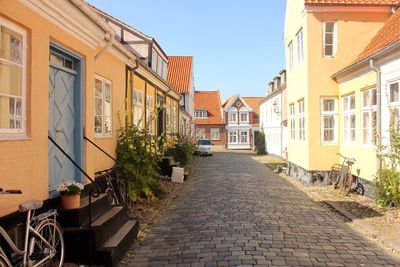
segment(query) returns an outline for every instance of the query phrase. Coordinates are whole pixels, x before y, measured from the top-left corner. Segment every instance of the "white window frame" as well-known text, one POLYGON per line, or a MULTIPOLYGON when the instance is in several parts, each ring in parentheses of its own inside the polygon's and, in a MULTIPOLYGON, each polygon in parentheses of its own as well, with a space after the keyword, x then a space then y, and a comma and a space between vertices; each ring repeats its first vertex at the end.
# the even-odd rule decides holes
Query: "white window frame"
POLYGON ((294 56, 293 41, 291 41, 288 45, 289 60, 288 64, 289 62, 289 70, 292 71, 293 71, 294 67, 294 56))
POLYGON ((135 125, 140 128, 143 121, 142 121, 144 109, 143 108, 143 95, 144 95, 142 91, 136 88, 135 87, 132 91, 132 100, 133 116, 132 121, 134 124, 135 125), (140 94, 141 102, 137 101, 137 99, 140 94), (136 100, 134 100, 135 96, 134 96, 136 93, 136 100), (139 112, 139 108, 140 110, 140 115, 139 112))
POLYGON ((250 123, 249 122, 249 112, 247 111, 241 111, 240 114, 240 122, 250 123), (244 115, 246 115, 246 120, 243 120, 242 117, 244 115))
POLYGON ((146 124, 148 129, 148 133, 153 134, 154 130, 154 125, 155 121, 154 114, 154 97, 150 95, 147 95, 146 98, 146 124))
POLYGON ((235 131, 229 131, 228 133, 228 137, 229 141, 228 139, 229 144, 237 144, 238 142, 238 131, 234 130, 235 131), (235 139, 235 141, 233 142, 231 141, 231 137, 234 137, 235 139))
POLYGON ((249 142, 249 131, 240 131, 240 136, 239 134, 240 139, 241 140, 239 140, 241 144, 248 144, 249 142), (246 140, 244 141, 243 142, 242 137, 245 137, 246 140))
MULTIPOLYGON (((101 132, 97 132, 94 128, 94 133, 96 137, 112 137, 113 119, 113 111, 112 86, 112 82, 109 80, 101 76, 97 75, 95 75, 95 83, 96 85, 96 80, 100 81, 102 84, 102 92, 101 96, 96 96, 96 94, 94 94, 95 98, 101 99, 102 105, 102 109, 101 120, 102 118, 101 132), (105 110, 105 104, 106 100, 105 91, 105 85, 108 84, 110 89, 110 114, 108 115, 110 118, 111 125, 110 126, 110 130, 109 132, 105 132, 105 119, 107 116, 105 110)), ((98 116, 96 113, 96 103, 94 109, 94 117, 98 116)))
POLYGON ((211 140, 220 140, 220 133, 219 128, 211 128, 210 130, 211 140))
POLYGON ((295 104, 293 103, 289 105, 290 115, 290 134, 291 140, 296 140, 296 130, 295 123, 296 119, 295 112, 295 104))
POLYGON ((356 137, 356 102, 354 105, 354 109, 351 109, 351 98, 354 97, 354 101, 356 101, 354 92, 352 94, 345 96, 343 96, 341 100, 342 104, 342 123, 343 127, 342 136, 343 134, 342 140, 344 144, 351 145, 355 143, 356 137), (351 122, 351 118, 353 115, 355 119, 355 123, 354 128, 350 128, 351 122), (351 132, 354 131, 354 140, 351 140, 351 132), (346 117, 347 119, 347 124, 346 126, 345 119, 346 117), (347 100, 347 104, 344 103, 346 98, 347 100), (346 138, 347 135, 347 140, 346 138))
POLYGON ((204 139, 206 138, 205 133, 205 128, 198 128, 197 127, 196 132, 197 139, 204 139))
POLYGON ((177 133, 178 132, 177 115, 177 109, 175 104, 173 104, 172 107, 172 129, 173 133, 177 133))
POLYGON ((297 47, 297 57, 298 63, 301 63, 304 59, 304 41, 303 28, 301 28, 296 35, 297 47))
POLYGON ((337 144, 338 128, 338 117, 337 98, 335 97, 321 97, 320 105, 321 115, 321 143, 324 144, 337 144), (324 110, 324 101, 326 101, 327 100, 333 100, 334 102, 334 110, 324 110), (331 128, 326 128, 325 125, 325 118, 328 117, 332 117, 334 121, 334 124, 333 129, 331 128), (333 140, 325 140, 325 130, 329 130, 333 130, 333 140))
POLYGON ((300 99, 302 100, 298 100, 297 105, 298 103, 298 131, 299 141, 305 141, 305 108, 304 99, 300 99))
POLYGON ((173 129, 172 125, 171 112, 171 103, 168 101, 167 100, 166 107, 166 129, 167 133, 171 133, 173 129))
POLYGON ((327 21, 323 23, 323 37, 322 35, 323 41, 323 56, 325 57, 332 58, 336 57, 337 51, 337 22, 335 21, 327 21), (325 43, 327 31, 326 33, 326 24, 328 23, 333 23, 332 49, 332 55, 326 55, 326 46, 327 44, 325 43))
POLYGON ((20 27, 14 24, 7 20, 0 17, 0 26, 2 25, 11 30, 21 35, 22 37, 22 54, 21 65, 15 62, 0 58, 0 61, 4 62, 8 64, 20 66, 21 68, 21 98, 14 95, 4 94, 0 93, 0 96, 7 97, 8 99, 12 98, 17 99, 21 99, 21 114, 15 114, 14 112, 14 117, 20 117, 20 121, 21 127, 17 129, 13 128, 0 128, 0 139, 5 139, 16 137, 26 137, 26 126, 27 122, 26 111, 26 94, 27 88, 26 84, 27 76, 27 31, 20 27))
MULTIPOLYGON (((400 81, 398 80, 399 81, 394 81, 389 83, 389 98, 390 116, 390 124, 394 123, 393 120, 392 115, 396 110, 400 118, 400 81), (397 84, 398 88, 398 97, 397 101, 392 101, 391 96, 391 85, 395 85, 393 84, 397 84)), ((398 130, 399 130, 399 125, 392 125, 398 130)), ((399 124, 400 122, 400 121, 398 122, 399 124)), ((388 126, 391 127, 391 125, 388 126)))
POLYGON ((204 118, 208 118, 208 114, 207 110, 203 109, 196 109, 194 114, 195 116, 195 118, 199 118, 200 119, 204 118))
POLYGON ((238 120, 237 111, 229 111, 229 122, 238 122, 238 120), (234 116, 235 120, 232 120, 232 116, 234 116))
POLYGON ((375 140, 374 136, 376 135, 376 125, 373 125, 373 115, 375 112, 375 117, 376 119, 377 111, 377 103, 373 104, 372 102, 374 91, 375 93, 375 101, 377 101, 376 90, 376 88, 371 88, 360 92, 362 93, 361 94, 361 117, 362 139, 362 144, 365 146, 371 147, 375 147, 376 145, 374 141, 375 140), (368 114, 368 128, 364 127, 365 123, 364 118, 364 114, 368 114), (370 103, 364 103, 364 94, 368 94, 369 100, 370 103), (365 143, 364 141, 365 129, 368 133, 367 136, 371 137, 365 143))

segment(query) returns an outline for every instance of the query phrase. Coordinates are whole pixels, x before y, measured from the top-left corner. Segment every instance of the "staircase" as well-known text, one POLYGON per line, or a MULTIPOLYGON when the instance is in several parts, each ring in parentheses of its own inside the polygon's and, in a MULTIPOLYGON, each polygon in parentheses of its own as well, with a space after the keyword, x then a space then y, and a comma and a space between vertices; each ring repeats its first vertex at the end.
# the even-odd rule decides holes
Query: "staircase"
POLYGON ((90 236, 89 229, 89 197, 82 194, 80 208, 75 210, 59 210, 58 220, 64 230, 65 252, 65 261, 86 264, 90 262, 90 237, 92 241, 93 264, 103 266, 117 266, 124 255, 131 246, 137 236, 139 228, 139 222, 128 217, 126 206, 118 206, 110 205, 106 194, 101 194, 96 198, 92 198, 91 210, 92 218, 92 230, 90 236))

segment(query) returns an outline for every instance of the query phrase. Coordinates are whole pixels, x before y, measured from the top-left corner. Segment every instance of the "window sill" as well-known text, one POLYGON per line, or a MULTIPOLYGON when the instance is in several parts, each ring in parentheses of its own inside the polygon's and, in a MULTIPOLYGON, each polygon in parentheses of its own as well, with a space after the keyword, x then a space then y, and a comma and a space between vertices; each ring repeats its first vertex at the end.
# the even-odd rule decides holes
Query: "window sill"
POLYGON ((17 141, 32 140, 32 138, 28 136, 24 135, 0 135, 0 141, 17 141))
POLYGON ((95 134, 94 139, 111 139, 114 137, 112 135, 108 136, 102 135, 96 135, 95 134))
POLYGON ((327 146, 337 146, 338 144, 336 141, 334 142, 322 142, 322 145, 327 146))

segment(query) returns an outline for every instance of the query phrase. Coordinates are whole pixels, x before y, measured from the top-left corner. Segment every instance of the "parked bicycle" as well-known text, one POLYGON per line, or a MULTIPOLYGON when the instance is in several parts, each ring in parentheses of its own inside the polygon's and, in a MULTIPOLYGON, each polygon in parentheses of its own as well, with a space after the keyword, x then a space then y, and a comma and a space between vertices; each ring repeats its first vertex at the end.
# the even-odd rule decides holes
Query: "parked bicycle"
POLYGON ((334 183, 335 188, 341 187, 345 191, 346 195, 352 191, 362 195, 364 194, 364 189, 363 185, 359 181, 360 169, 357 169, 357 176, 352 175, 352 167, 356 161, 356 159, 346 157, 339 153, 337 153, 343 160, 342 164, 334 164, 331 168, 330 174, 329 175, 329 179, 330 183, 334 183))
MULTIPOLYGON (((13 266, 2 247, 0 247, 0 267, 10 267, 14 266, 29 267, 47 266, 52 267, 59 267, 63 266, 64 258, 64 242, 62 229, 56 221, 57 211, 55 210, 50 210, 35 216, 35 210, 41 208, 44 202, 32 200, 33 201, 26 201, 19 205, 19 211, 28 213, 27 214, 24 243, 23 250, 20 250, 14 243, 4 229, 0 225, 0 234, 13 251, 22 257, 22 261, 13 266)), ((4 190, 0 187, 0 194, 21 194, 21 190, 4 190)))
POLYGON ((125 204, 128 206, 132 205, 129 197, 127 197, 126 186, 126 180, 125 182, 126 177, 120 177, 116 168, 112 168, 106 170, 100 171, 95 173, 96 176, 104 176, 106 180, 106 186, 105 193, 107 194, 109 202, 112 205, 116 205, 125 204), (114 174, 116 178, 111 177, 114 174))

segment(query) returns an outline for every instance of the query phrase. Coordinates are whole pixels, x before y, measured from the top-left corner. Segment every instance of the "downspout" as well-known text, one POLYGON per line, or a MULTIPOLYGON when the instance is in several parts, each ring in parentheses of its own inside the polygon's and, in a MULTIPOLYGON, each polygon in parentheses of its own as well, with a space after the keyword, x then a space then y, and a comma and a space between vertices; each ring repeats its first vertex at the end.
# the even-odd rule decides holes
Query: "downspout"
MULTIPOLYGON (((376 127, 377 135, 377 147, 380 147, 382 144, 382 138, 381 117, 381 113, 382 109, 381 100, 381 69, 374 65, 374 60, 370 58, 370 68, 376 72, 376 88, 377 100, 376 98, 377 104, 376 127)), ((382 168, 382 159, 379 154, 378 156, 377 154, 377 163, 378 170, 379 172, 382 168)))

